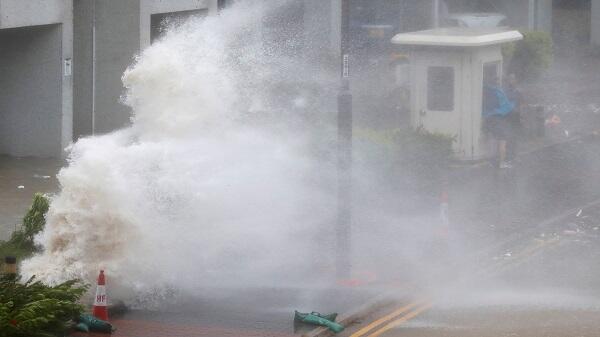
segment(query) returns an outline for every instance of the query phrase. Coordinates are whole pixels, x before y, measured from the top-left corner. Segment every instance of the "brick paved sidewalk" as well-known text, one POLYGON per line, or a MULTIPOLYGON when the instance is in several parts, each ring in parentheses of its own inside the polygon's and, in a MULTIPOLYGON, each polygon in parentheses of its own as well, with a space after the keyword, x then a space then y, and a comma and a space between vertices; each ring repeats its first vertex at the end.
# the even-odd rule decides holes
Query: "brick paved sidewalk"
MULTIPOLYGON (((151 321, 131 320, 115 320, 111 322, 118 330, 110 336, 117 337, 288 337, 295 336, 290 332, 288 333, 280 332, 253 330, 245 330, 233 328, 217 327, 194 325, 171 324, 151 321)), ((76 332, 69 335, 72 337, 93 337, 108 336, 107 334, 95 333, 86 333, 76 332)))

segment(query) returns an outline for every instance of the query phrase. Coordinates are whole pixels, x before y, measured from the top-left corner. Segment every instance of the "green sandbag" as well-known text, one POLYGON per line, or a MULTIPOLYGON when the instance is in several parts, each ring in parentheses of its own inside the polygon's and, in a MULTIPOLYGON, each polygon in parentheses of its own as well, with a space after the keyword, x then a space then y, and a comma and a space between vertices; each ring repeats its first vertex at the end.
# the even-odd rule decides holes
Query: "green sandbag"
POLYGON ((335 333, 338 333, 344 330, 343 326, 335 322, 333 322, 322 317, 317 316, 312 314, 308 314, 302 321, 306 323, 323 326, 327 327, 332 331, 335 333))
MULTIPOLYGON (((337 313, 325 314, 321 314, 317 312, 311 312, 310 314, 326 319, 330 321, 335 322, 336 319, 338 314, 337 313)), ((308 314, 309 313, 304 313, 296 311, 295 310, 294 321, 297 322, 302 322, 304 319, 308 314)))
POLYGON ((89 332, 89 327, 84 323, 79 323, 74 327, 75 329, 76 330, 82 332, 89 332))
POLYGON ((94 331, 106 333, 111 333, 116 330, 110 323, 99 319, 91 315, 87 314, 82 314, 79 318, 79 322, 87 325, 90 331, 94 331))

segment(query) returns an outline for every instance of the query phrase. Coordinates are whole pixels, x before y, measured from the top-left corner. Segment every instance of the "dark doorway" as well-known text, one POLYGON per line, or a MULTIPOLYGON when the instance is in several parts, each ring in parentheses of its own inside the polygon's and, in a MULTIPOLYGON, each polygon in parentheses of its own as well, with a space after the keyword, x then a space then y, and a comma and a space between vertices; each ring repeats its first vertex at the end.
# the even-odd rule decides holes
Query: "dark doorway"
POLYGON ((180 25, 180 24, 193 17, 203 17, 208 15, 208 9, 202 10, 195 10, 164 13, 155 14, 151 15, 151 43, 153 43, 163 35, 168 27, 180 25))

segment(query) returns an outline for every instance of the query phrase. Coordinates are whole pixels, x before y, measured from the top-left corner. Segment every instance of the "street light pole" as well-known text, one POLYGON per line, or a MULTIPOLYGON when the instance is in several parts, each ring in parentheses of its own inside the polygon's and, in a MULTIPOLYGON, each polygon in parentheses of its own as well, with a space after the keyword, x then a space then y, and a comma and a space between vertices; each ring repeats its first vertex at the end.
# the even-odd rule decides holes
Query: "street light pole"
POLYGON ((338 163, 337 167, 338 187, 338 204, 336 230, 337 247, 336 248, 336 273, 338 279, 349 279, 351 270, 351 232, 352 210, 352 95, 350 91, 350 0, 341 0, 341 83, 338 95, 338 163))

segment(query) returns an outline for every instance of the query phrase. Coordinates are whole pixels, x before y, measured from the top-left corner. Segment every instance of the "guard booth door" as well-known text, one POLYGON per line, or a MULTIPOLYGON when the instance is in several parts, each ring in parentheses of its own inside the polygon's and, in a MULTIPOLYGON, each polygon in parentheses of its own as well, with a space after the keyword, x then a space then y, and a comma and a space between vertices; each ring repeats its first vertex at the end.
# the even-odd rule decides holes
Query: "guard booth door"
POLYGON ((444 54, 443 56, 432 54, 428 56, 420 57, 414 78, 416 82, 412 89, 416 92, 413 110, 417 115, 413 116, 414 126, 429 132, 446 135, 457 139, 454 143, 455 150, 459 150, 461 141, 461 119, 462 65, 460 56, 444 54))

